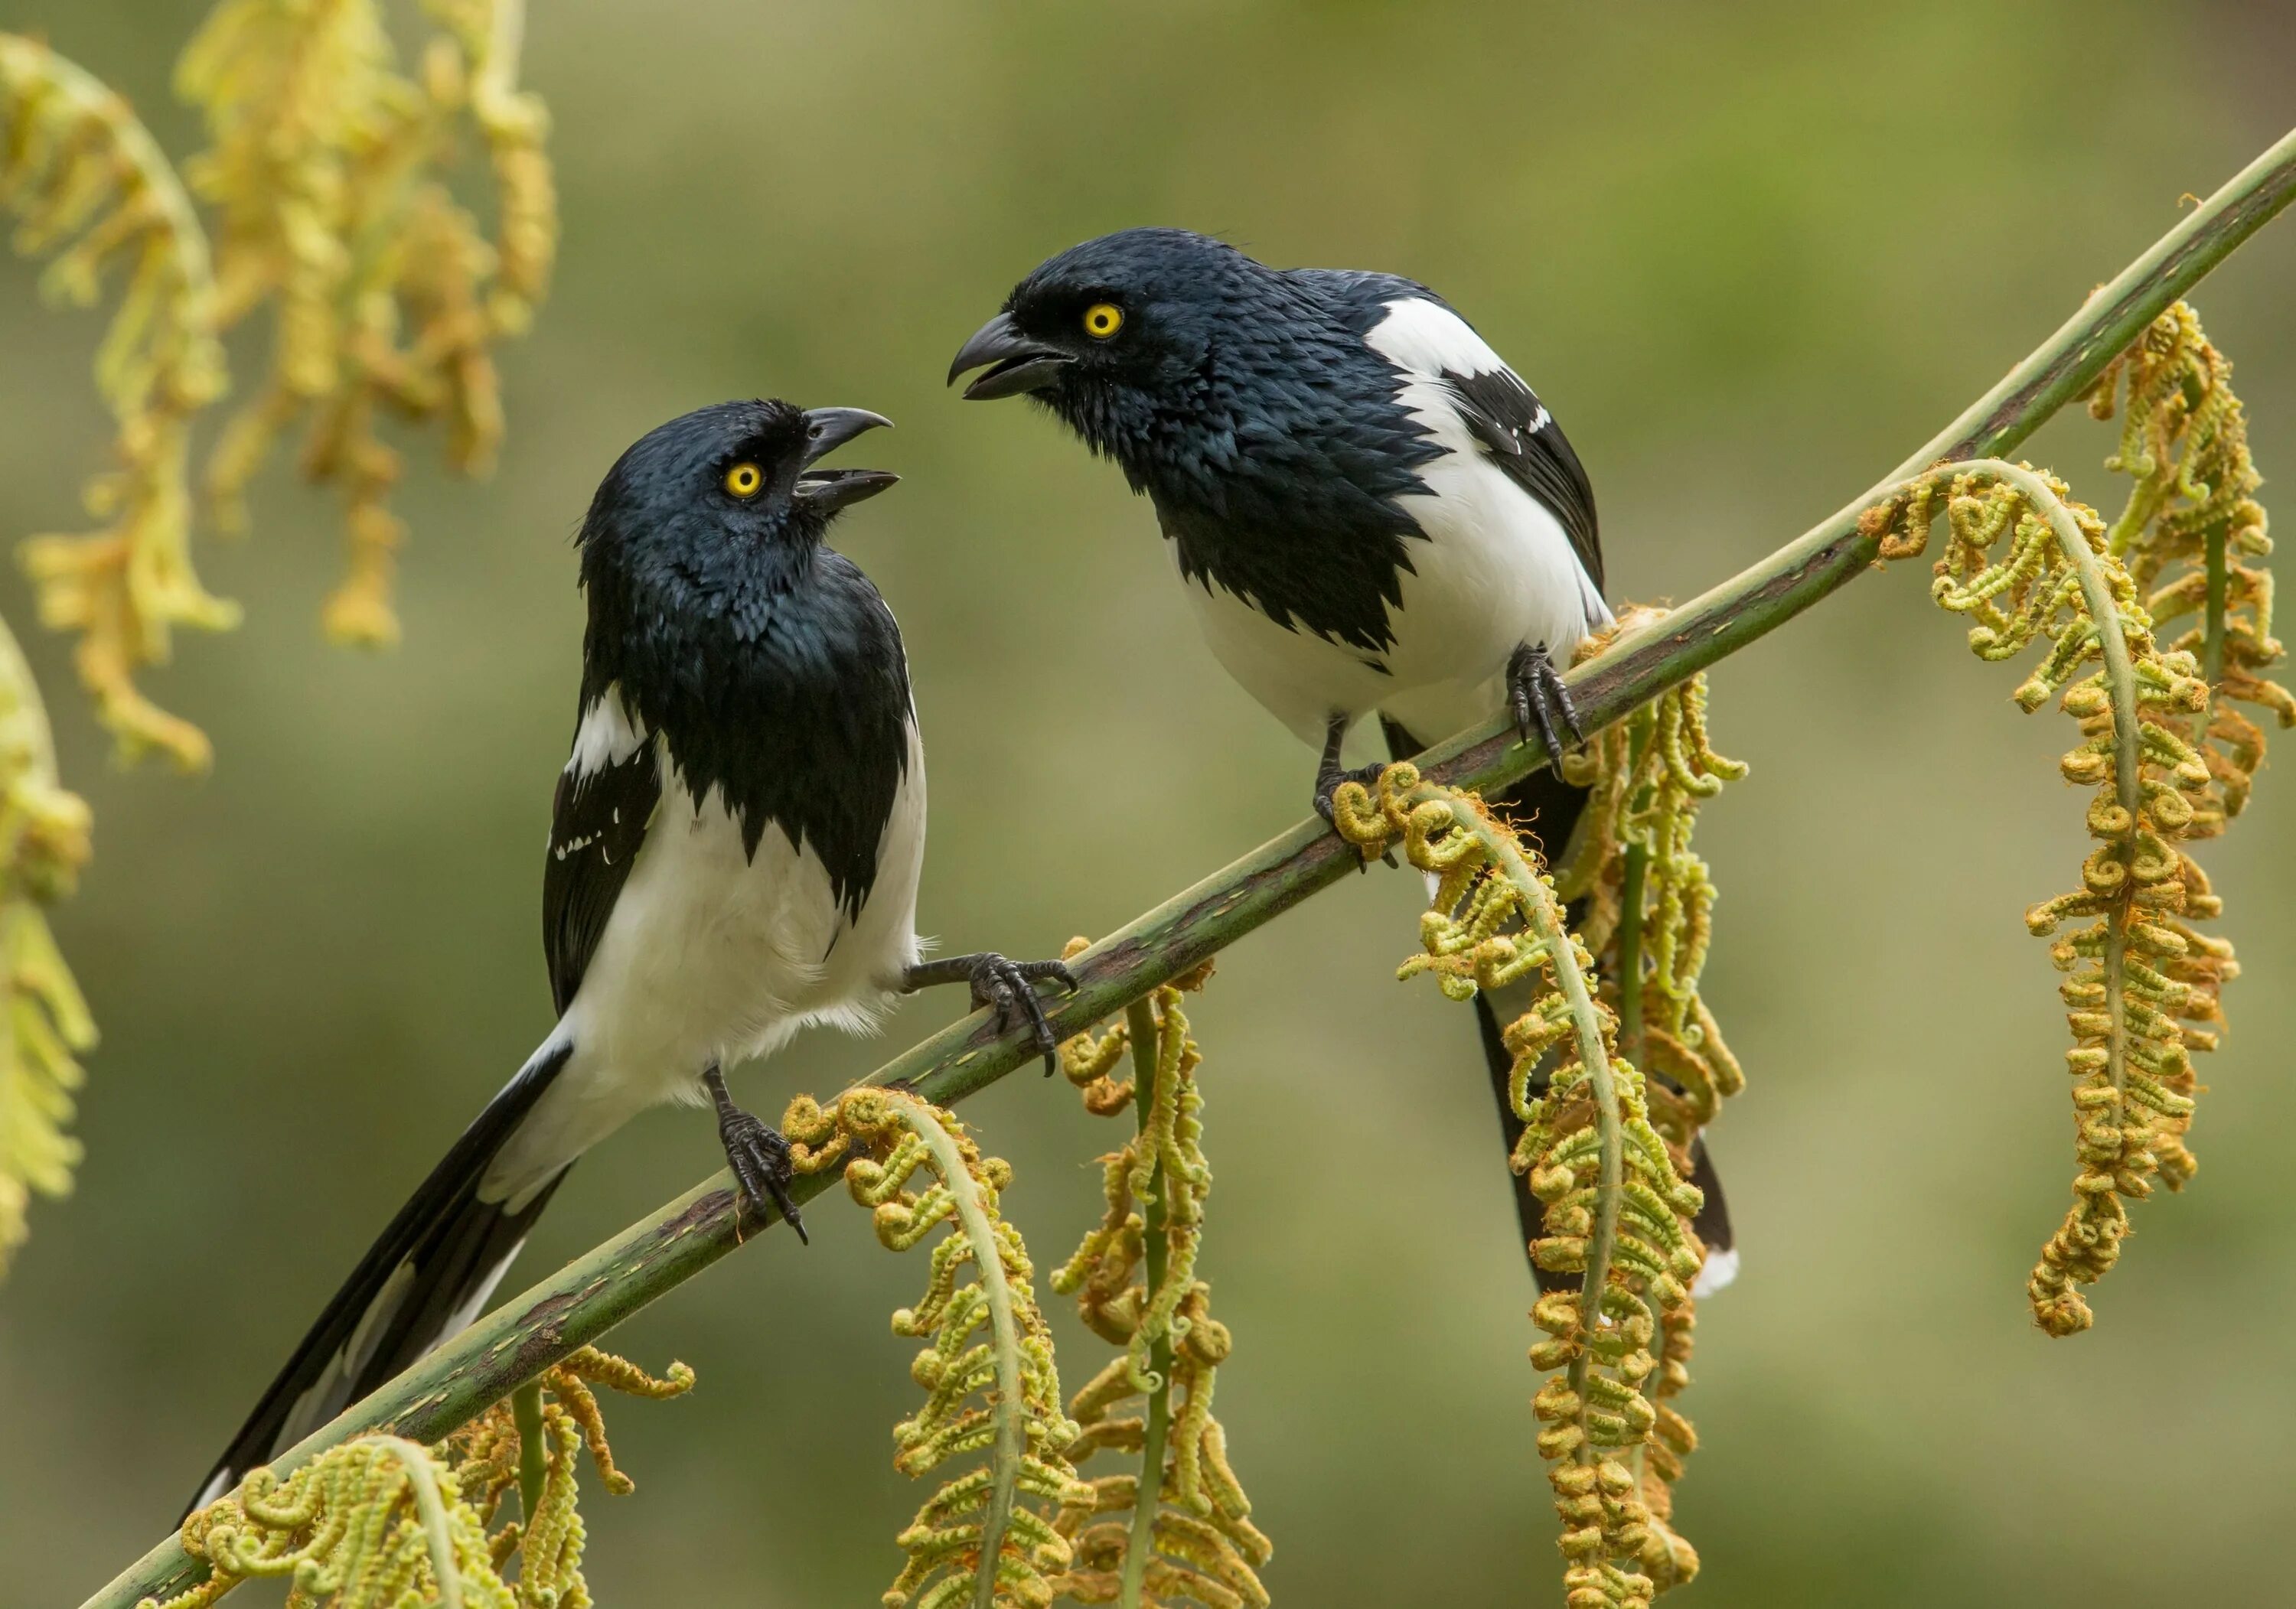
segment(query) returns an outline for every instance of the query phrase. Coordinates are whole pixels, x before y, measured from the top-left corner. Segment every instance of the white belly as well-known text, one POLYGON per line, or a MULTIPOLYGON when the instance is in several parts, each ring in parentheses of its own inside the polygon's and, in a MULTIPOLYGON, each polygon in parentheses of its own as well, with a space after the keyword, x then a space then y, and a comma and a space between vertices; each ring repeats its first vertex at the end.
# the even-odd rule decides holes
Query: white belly
POLYGON ((912 728, 909 764, 885 830, 875 880, 856 919, 836 902, 827 871, 811 848, 798 849, 778 824, 768 824, 751 858, 715 789, 697 808, 679 780, 665 776, 660 806, 560 1027, 575 1052, 488 1173, 485 1194, 517 1197, 647 1107, 668 1100, 698 1100, 702 1070, 772 1053, 804 1025, 825 1022, 854 1033, 870 1031, 919 953, 914 922, 924 837, 925 787, 922 751, 912 728))
POLYGON ((1431 490, 1397 500, 1427 535, 1405 543, 1413 569, 1400 576, 1401 607, 1387 610, 1392 643, 1382 653, 1349 648, 1306 630, 1283 627, 1226 590, 1184 578, 1198 622, 1215 657, 1242 687, 1305 741, 1321 744, 1328 720, 1383 710, 1429 742, 1487 718, 1505 706, 1506 664, 1519 645, 1544 645, 1562 666, 1591 625, 1609 617, 1555 518, 1484 456, 1445 411, 1464 441, 1419 471, 1431 490))

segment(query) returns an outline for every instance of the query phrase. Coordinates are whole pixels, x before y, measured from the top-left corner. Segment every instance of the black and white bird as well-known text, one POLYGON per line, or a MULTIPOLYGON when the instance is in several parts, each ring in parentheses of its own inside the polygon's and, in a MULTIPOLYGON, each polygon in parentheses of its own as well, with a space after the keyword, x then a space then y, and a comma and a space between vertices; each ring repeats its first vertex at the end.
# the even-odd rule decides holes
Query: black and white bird
MULTIPOLYGON (((1394 758, 1506 710, 1554 755, 1580 735, 1560 669, 1588 633, 1610 622, 1594 495, 1582 463, 1546 406, 1464 318, 1423 284, 1378 272, 1271 269, 1218 240, 1177 229, 1130 229, 1082 243, 1039 265, 957 354, 948 378, 984 370, 964 392, 970 400, 1031 396, 1148 495, 1211 651, 1245 690, 1321 755, 1312 798, 1328 820, 1332 790, 1351 773, 1341 768, 1341 743, 1356 721, 1376 713, 1394 758)), ((1494 800, 1562 857, 1585 797, 1544 768, 1494 800)), ((1696 1181, 1706 1190, 1707 1287, 1726 1282, 1736 1264, 1726 1209, 1702 1144, 1696 1181)), ((1477 998, 1486 1056, 1510 1148, 1520 1128, 1504 1095, 1509 1064, 1498 1025, 1521 1006, 1477 998)), ((1526 1237, 1537 1236, 1540 1205, 1524 1185, 1516 1194, 1526 1237)))
POLYGON ((865 1032, 897 993, 962 980, 1010 1026, 1026 1024, 1050 1066, 1054 1045, 1034 983, 1074 984, 1059 961, 1016 964, 991 952, 924 961, 914 924, 925 835, 926 780, 904 647, 894 617, 865 573, 824 542, 838 511, 894 484, 890 472, 814 467, 830 450, 888 420, 863 410, 731 401, 672 420, 629 447, 600 485, 578 535, 588 617, 573 749, 558 781, 543 885, 543 943, 558 1019, 551 1033, 408 1200, 324 1311, 214 1468, 197 1501, 209 1501, 475 1319, 573 1161, 638 1113, 660 1102, 714 1103, 726 1160, 754 1208, 774 1203, 802 1237, 783 1137, 730 1100, 722 1068, 775 1051, 808 1024, 865 1032))

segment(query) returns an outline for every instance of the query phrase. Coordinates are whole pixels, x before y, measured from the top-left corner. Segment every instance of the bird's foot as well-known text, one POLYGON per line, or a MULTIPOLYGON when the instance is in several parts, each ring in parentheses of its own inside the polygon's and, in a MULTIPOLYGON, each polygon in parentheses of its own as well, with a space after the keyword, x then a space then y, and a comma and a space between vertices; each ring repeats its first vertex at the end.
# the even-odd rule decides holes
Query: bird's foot
POLYGON ((1376 762, 1360 767, 1342 770, 1334 763, 1320 768, 1316 779, 1312 801, 1316 813, 1328 823, 1332 823, 1334 815, 1333 796, 1340 787, 1350 781, 1359 783, 1368 789, 1375 790, 1379 778, 1386 766, 1386 762, 1376 762))
POLYGON ((719 1134, 728 1164, 741 1192, 755 1211, 777 1210, 804 1245, 810 1241, 789 1188, 795 1177, 790 1144, 782 1133, 732 1102, 719 1068, 713 1064, 702 1074, 717 1108, 719 1134))
POLYGON ((1584 735, 1569 691, 1544 645, 1523 644, 1512 654, 1507 669, 1509 707, 1521 738, 1526 741, 1536 732, 1552 761, 1579 744, 1584 735))
POLYGON ((1004 1030, 1025 1027, 1035 1048, 1043 1056, 1047 1077, 1057 1070, 1059 1040, 1049 1022, 1035 984, 1051 978, 1065 992, 1074 992, 1078 983, 1064 962, 1054 960, 1019 962, 992 952, 947 958, 912 966, 904 976, 904 991, 962 981, 969 984, 972 1006, 990 1009, 1004 1030))

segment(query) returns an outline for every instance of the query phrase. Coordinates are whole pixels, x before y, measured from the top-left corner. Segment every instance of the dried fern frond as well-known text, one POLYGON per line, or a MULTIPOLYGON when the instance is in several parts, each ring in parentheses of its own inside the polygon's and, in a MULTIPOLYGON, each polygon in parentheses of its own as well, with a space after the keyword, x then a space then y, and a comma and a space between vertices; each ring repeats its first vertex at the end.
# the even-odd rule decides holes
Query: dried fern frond
POLYGON ((2222 827, 2224 794, 2202 750, 2210 695, 2191 650, 2159 647, 2135 576, 2113 552, 2103 520, 2053 478, 2026 466, 1988 461, 1942 467, 1867 517, 1892 559, 1923 552, 1938 512, 1947 514, 1949 533, 1931 590, 1941 608, 1971 617, 1970 646, 1980 657, 1997 661, 2044 644, 2044 657, 2013 696, 2028 713, 2056 697, 2085 739, 2060 764, 2066 780, 2096 789, 2086 819, 2096 846, 2083 863, 2081 888, 2031 906, 2025 919, 2035 935, 2051 937, 2071 1033, 2078 1161, 2073 1206, 2034 1270, 2028 1290, 2038 1323, 2052 1335, 2088 1328, 2094 1315, 2079 1290, 2114 1265, 2128 1224, 2123 1202, 2149 1197, 2154 1177, 2179 1189, 2197 1167, 2184 1142, 2199 1087, 2190 1055, 2217 1046, 2221 984, 2238 972, 2230 944, 2193 925, 2222 913, 2204 876, 2177 843, 2222 827))
POLYGON ((1509 825, 1492 815, 1477 796, 1422 781, 1416 768, 1403 763, 1382 771, 1376 793, 1345 783, 1333 797, 1334 827, 1369 857, 1399 845, 1413 865, 1439 879, 1421 926, 1422 952, 1403 963, 1399 977, 1431 973, 1447 997, 1459 1001, 1534 977, 1546 985, 1532 1008, 1504 1030, 1514 1061, 1508 1098, 1526 1126, 1513 1163, 1546 1205, 1545 1235, 1531 1248, 1542 1269, 1579 1275, 1579 1288, 1542 1295, 1532 1319, 1548 1336, 1529 1350, 1532 1363, 1553 1373, 1533 1403, 1563 1531, 1564 1584, 1570 1609, 1647 1605, 1656 1593, 1694 1577, 1698 1556, 1671 1527, 1665 1484, 1693 1442, 1686 1420, 1653 1402, 1645 1384, 1662 1365, 1651 1348, 1659 1338, 1670 1379, 1694 1318, 1689 1286, 1704 1257, 1690 1225, 1702 1204, 1653 1124, 1643 1074, 1616 1053, 1616 1016, 1590 992, 1591 957, 1566 927, 1560 898, 1509 825), (1559 1052, 1545 1094, 1531 1096, 1530 1080, 1550 1051, 1559 1052))
POLYGON ((125 755, 158 748, 187 770, 205 767, 212 751, 198 728, 154 706, 135 686, 135 672, 168 658, 173 627, 226 628, 238 619, 236 607, 209 595, 193 571, 190 551, 193 513, 188 471, 191 421, 226 388, 207 238, 169 164, 123 99, 37 41, 0 33, 0 203, 20 221, 13 241, 21 254, 51 257, 42 284, 51 297, 81 306, 94 305, 115 267, 127 283, 96 360, 96 386, 118 423, 113 468, 90 481, 84 500, 103 527, 89 533, 36 535, 20 548, 45 625, 79 633, 75 664, 125 755))
MULTIPOLYGON (((1557 764, 1563 779, 1592 790, 1568 860, 1554 867, 1555 884, 1566 902, 1585 901, 1579 936, 1597 962, 1601 997, 1619 1016, 1624 1053, 1662 1080, 1650 1090, 1654 1123, 1677 1146, 1685 1148, 1717 1115, 1721 1101, 1743 1090, 1745 1080, 1698 987, 1710 945, 1716 891, 1706 862, 1692 847, 1698 813, 1726 784, 1743 779, 1749 768, 1714 752, 1707 731, 1708 686, 1702 672, 1601 731, 1557 764)), ((1579 659, 1590 657, 1618 635, 1660 617, 1662 610, 1630 606, 1612 626, 1581 646, 1579 659)))
POLYGON ((89 813, 85 802, 59 785, 48 719, 15 639, 0 622, 0 962, 9 981, 6 1023, 0 1032, 0 1276, 28 1233, 27 1213, 32 1192, 59 1197, 70 1191, 80 1147, 65 1132, 84 1074, 76 1057, 93 1046, 96 1034, 90 1013, 48 930, 44 907, 70 891, 89 853, 89 813))
POLYGON ((1137 1471, 1096 1476, 1055 1523, 1075 1548, 1074 1564, 1054 1584, 1060 1594, 1080 1603, 1200 1604, 1209 1609, 1265 1609, 1270 1599, 1257 1573, 1273 1554, 1272 1543, 1250 1520, 1251 1507, 1228 1458, 1225 1431, 1212 1414, 1217 1370, 1233 1351, 1232 1333, 1211 1314, 1210 1285, 1195 1276, 1212 1173, 1202 1148, 1201 1098, 1194 1075, 1201 1056, 1182 1008, 1182 990, 1201 987, 1209 965, 1134 1006, 1123 1024, 1076 1036, 1062 1047, 1062 1066, 1096 1115, 1135 1115, 1135 1137, 1103 1160, 1107 1213, 1050 1281, 1054 1291, 1076 1296, 1084 1323, 1120 1352, 1070 1402, 1081 1430, 1071 1456, 1079 1466, 1098 1454, 1133 1457, 1137 1471), (1108 1076, 1129 1050, 1134 1080, 1121 1084, 1108 1076))
POLYGON ((2155 630, 2188 617, 2194 624, 2165 646, 2195 656, 2214 694, 2202 752, 2221 794, 2221 809, 2206 810, 2185 836, 2211 837, 2244 807, 2265 755, 2264 732, 2232 705, 2242 702, 2269 712, 2283 729, 2296 725, 2296 695, 2263 674, 2284 657, 2284 647, 2272 634, 2273 576, 2265 563, 2272 550, 2266 510, 2251 495, 2262 483, 2250 453, 2244 408, 2230 387, 2231 363, 2207 339, 2192 307, 2179 302, 2152 322, 2142 337, 2107 368, 2089 394, 2092 416, 2110 419, 2126 383, 2121 440, 2105 466, 2133 478, 2128 502, 2112 528, 2109 543, 2144 593, 2155 630))
POLYGON ((948 1231, 932 1248, 924 1298, 892 1315, 894 1334, 927 1341, 910 1370, 928 1398, 919 1415, 895 1426, 896 1469, 917 1478, 964 1456, 987 1452, 988 1462, 946 1480, 897 1539, 908 1561, 882 1599, 889 1609, 947 1609, 962 1603, 1041 1608, 1053 1599, 1049 1580, 1070 1564, 1070 1548, 1049 1517, 1082 1491, 1064 1455, 1078 1429, 1063 1414, 1051 1337, 1033 1295, 1033 1268, 1019 1232, 997 1210, 1012 1171, 1001 1159, 984 1156, 959 1121, 944 1110, 898 1089, 852 1089, 825 1110, 808 1096, 791 1102, 783 1124, 801 1172, 818 1172, 845 1158, 844 1177, 854 1200, 871 1208, 877 1239, 890 1251, 907 1251, 945 1224, 948 1231), (921 1192, 906 1188, 922 1170, 934 1181, 921 1192))
POLYGON ((402 464, 377 431, 380 417, 445 418, 449 462, 472 474, 489 466, 504 429, 493 346, 524 330, 546 287, 558 232, 543 106, 515 87, 524 0, 425 0, 435 26, 412 77, 401 75, 377 0, 222 0, 178 62, 177 89, 206 113, 211 145, 186 166, 196 190, 222 213, 217 257, 224 328, 267 306, 275 309, 270 375, 263 390, 232 420, 208 465, 208 493, 226 528, 244 526, 244 491, 283 430, 307 420, 300 464, 308 478, 336 486, 345 500, 349 572, 324 610, 327 630, 340 641, 381 645, 398 637, 390 591, 404 527, 386 502, 402 464), (494 169, 497 240, 490 241, 447 183, 466 127, 486 143, 494 169))
POLYGON ((266 1468, 251 1472, 240 1491, 187 1515, 182 1531, 185 1551, 210 1566, 209 1580, 161 1604, 146 1598, 140 1609, 203 1609, 250 1579, 287 1580, 289 1609, 414 1609, 420 1605, 464 1605, 466 1609, 586 1609, 592 1601, 579 1566, 586 1532, 577 1506, 576 1459, 586 1444, 609 1491, 627 1493, 634 1485, 614 1465, 592 1384, 655 1400, 681 1394, 693 1384, 693 1372, 678 1363, 659 1380, 620 1358, 586 1345, 540 1376, 539 1450, 523 1444, 511 1402, 499 1402, 431 1448, 393 1436, 367 1436, 337 1445, 282 1481, 266 1468), (489 1531, 502 1501, 538 1453, 542 1466, 537 1501, 523 1517, 489 1531))

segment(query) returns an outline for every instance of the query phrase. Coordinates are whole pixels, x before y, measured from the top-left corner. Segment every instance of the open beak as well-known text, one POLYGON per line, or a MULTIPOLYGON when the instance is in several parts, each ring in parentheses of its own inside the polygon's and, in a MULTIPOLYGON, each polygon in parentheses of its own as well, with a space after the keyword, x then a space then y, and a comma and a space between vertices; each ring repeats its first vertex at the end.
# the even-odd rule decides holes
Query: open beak
POLYGON ((1014 324, 1009 314, 1002 312, 976 332, 957 353, 947 375, 950 385, 960 376, 976 369, 987 369, 962 394, 966 400, 994 400, 1042 388, 1054 381, 1072 357, 1059 349, 1024 335, 1014 324))
POLYGON ((899 477, 890 471, 852 469, 816 470, 812 465, 840 445, 869 429, 891 427, 892 421, 880 414, 857 408, 824 408, 807 411, 809 441, 792 495, 812 508, 833 513, 896 484, 899 477))

